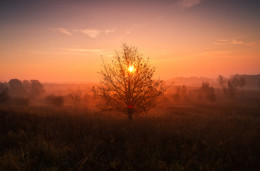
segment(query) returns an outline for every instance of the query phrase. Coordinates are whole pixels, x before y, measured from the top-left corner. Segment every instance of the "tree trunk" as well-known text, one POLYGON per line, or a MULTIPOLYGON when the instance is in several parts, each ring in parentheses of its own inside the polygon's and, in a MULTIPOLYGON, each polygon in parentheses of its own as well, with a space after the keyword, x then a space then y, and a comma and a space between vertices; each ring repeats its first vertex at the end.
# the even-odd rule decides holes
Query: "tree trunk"
POLYGON ((128 119, 131 120, 132 120, 133 110, 134 109, 128 108, 128 119))

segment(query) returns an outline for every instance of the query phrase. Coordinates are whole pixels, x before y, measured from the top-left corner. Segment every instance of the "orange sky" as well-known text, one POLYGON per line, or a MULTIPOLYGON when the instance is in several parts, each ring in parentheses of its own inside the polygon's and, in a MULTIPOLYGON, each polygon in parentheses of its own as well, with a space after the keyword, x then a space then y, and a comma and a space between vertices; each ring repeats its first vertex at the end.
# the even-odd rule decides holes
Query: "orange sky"
POLYGON ((109 4, 106 0, 90 1, 77 0, 73 1, 60 1, 54 0, 38 1, 26 0, 18 3, 12 1, 0 4, 0 81, 7 81, 12 78, 25 79, 38 79, 43 82, 91 82, 100 80, 97 73, 101 68, 101 54, 108 63, 116 50, 120 50, 122 43, 136 46, 146 57, 150 57, 152 63, 156 68, 156 76, 165 79, 180 76, 193 76, 216 77, 220 74, 227 76, 231 74, 260 74, 260 41, 259 2, 255 0, 250 1, 238 0, 223 1, 211 0, 165 0, 159 1, 151 0, 147 5, 147 1, 122 1, 112 0, 109 4))

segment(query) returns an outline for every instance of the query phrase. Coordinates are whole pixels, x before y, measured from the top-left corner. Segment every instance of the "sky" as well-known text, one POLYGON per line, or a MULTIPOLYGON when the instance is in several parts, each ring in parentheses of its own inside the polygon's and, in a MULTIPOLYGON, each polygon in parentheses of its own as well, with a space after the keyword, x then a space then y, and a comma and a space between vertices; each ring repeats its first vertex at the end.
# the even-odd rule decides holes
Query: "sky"
POLYGON ((152 64, 156 69, 155 77, 159 77, 166 80, 175 77, 188 77, 193 76, 214 78, 220 75, 228 76, 234 74, 260 74, 260 0, 130 0, 28 0, 9 0, 0 2, 0 81, 7 81, 12 78, 25 79, 37 79, 43 82, 96 82, 101 78, 97 73, 101 70, 102 60, 101 55, 108 64, 117 50, 120 50, 123 43, 137 47, 144 57, 149 57, 152 64))

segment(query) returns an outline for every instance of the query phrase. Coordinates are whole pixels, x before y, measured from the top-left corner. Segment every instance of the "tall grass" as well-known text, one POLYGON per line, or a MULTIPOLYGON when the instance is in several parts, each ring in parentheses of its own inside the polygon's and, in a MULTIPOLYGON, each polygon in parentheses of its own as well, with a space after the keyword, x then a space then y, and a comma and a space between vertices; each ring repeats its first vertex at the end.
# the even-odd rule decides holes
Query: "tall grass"
POLYGON ((232 105, 216 104, 199 104, 189 108, 181 107, 176 107, 168 108, 166 112, 162 114, 155 113, 144 117, 135 117, 133 121, 129 122, 126 118, 112 115, 80 110, 75 111, 64 108, 30 107, 0 106, 0 170, 114 170, 259 170, 260 152, 260 127, 259 106, 242 105, 236 104, 232 105))

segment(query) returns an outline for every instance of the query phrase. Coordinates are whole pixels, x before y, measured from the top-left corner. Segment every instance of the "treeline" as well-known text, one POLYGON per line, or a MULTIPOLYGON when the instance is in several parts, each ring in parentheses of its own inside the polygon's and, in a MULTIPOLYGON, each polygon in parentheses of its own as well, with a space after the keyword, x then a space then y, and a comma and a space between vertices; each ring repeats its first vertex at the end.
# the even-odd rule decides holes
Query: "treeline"
POLYGON ((38 80, 24 80, 22 81, 18 79, 12 79, 8 81, 10 82, 0 82, 0 102, 2 102, 7 100, 10 98, 21 98, 28 99, 26 98, 34 99, 43 95, 45 91, 44 88, 44 87, 40 81, 38 80))
MULTIPOLYGON (((41 104, 45 104, 59 107, 63 106, 65 103, 74 107, 78 107, 86 102, 90 103, 90 98, 94 104, 94 100, 92 96, 88 94, 83 95, 81 90, 69 91, 67 95, 47 94, 43 85, 39 80, 26 80, 12 79, 7 82, 0 82, 0 103, 19 104, 26 105, 33 102, 41 100, 41 104)), ((184 85, 178 86, 172 86, 168 91, 167 96, 163 97, 166 101, 170 101, 176 103, 196 102, 197 101, 214 103, 219 97, 218 94, 222 92, 222 95, 227 98, 234 99, 237 95, 240 89, 246 86, 247 82, 245 76, 236 74, 229 77, 225 77, 220 75, 217 80, 219 87, 214 87, 207 81, 202 82, 200 88, 188 88, 184 85)))
POLYGON ((87 93, 83 95, 81 90, 80 89, 72 91, 73 90, 68 90, 68 94, 66 95, 54 94, 45 93, 47 92, 42 83, 38 80, 24 80, 22 81, 18 79, 12 79, 7 82, 0 82, 0 103, 4 104, 25 105, 30 105, 28 104, 37 105, 47 105, 57 107, 61 107, 65 105, 65 103, 76 108, 77 108, 81 105, 79 104, 85 103, 81 100, 84 100, 86 103, 90 97, 87 93))
POLYGON ((225 77, 221 75, 217 78, 218 85, 217 87, 213 87, 208 81, 204 81, 202 82, 200 87, 199 88, 193 87, 188 87, 185 85, 177 85, 170 87, 166 96, 162 98, 162 102, 168 102, 177 104, 182 103, 206 102, 213 103, 220 97, 223 99, 223 97, 227 99, 235 99, 238 94, 239 94, 239 90, 246 86, 246 80, 244 76, 243 75, 239 75, 235 74, 237 75, 232 75, 229 77, 225 77))
POLYGON ((245 77, 244 77, 240 75, 233 75, 228 78, 222 77, 224 76, 219 75, 218 80, 218 82, 221 87, 222 88, 225 95, 231 98, 234 98, 236 95, 237 91, 239 88, 243 88, 246 84, 246 80, 245 77))

